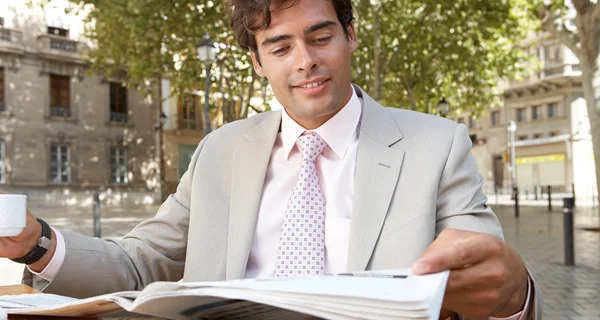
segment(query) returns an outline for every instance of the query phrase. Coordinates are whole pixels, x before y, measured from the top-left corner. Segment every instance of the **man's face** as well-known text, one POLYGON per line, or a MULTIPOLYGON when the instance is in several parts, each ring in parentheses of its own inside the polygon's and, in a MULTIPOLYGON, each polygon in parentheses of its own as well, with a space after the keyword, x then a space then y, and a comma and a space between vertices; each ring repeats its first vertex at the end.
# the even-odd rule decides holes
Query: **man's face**
POLYGON ((351 82, 351 68, 350 55, 358 48, 353 25, 348 26, 348 37, 344 32, 331 1, 327 0, 300 0, 290 8, 291 1, 271 5, 272 19, 269 28, 260 32, 255 35, 261 64, 259 64, 256 55, 252 53, 252 58, 257 74, 268 79, 278 100, 284 107, 289 115, 298 123, 308 129, 317 128, 338 112, 348 101, 352 95, 351 82))

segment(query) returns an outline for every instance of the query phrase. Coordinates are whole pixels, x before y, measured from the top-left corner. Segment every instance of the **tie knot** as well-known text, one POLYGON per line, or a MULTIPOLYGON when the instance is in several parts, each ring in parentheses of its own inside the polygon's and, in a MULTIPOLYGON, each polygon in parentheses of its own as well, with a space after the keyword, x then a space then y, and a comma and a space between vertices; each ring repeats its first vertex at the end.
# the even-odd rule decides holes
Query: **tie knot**
POLYGON ((321 154, 327 144, 321 136, 315 132, 311 132, 300 136, 297 141, 297 145, 299 149, 302 154, 303 160, 306 160, 314 162, 316 160, 317 156, 321 154))

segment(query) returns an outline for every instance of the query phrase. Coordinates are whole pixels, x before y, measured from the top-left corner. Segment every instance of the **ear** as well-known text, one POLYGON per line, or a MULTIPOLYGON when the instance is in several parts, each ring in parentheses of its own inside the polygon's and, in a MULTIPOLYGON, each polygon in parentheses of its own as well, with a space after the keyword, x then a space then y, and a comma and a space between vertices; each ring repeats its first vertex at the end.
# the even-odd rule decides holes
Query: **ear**
POLYGON ((354 22, 350 22, 348 26, 348 31, 349 49, 351 53, 355 52, 356 51, 358 47, 358 43, 357 36, 356 37, 354 22))
POLYGON ((266 77, 265 76, 263 68, 258 61, 257 57, 254 51, 250 49, 250 53, 254 69, 257 74, 262 78, 266 77))

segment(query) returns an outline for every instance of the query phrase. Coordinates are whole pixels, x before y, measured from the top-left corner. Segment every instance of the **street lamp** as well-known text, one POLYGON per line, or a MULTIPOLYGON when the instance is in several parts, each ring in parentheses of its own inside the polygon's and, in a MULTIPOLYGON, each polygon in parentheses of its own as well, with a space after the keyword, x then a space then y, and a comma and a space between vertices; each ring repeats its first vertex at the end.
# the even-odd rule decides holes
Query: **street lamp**
POLYGON ((449 110, 449 104, 444 97, 443 99, 439 101, 438 106, 438 111, 441 117, 446 117, 447 114, 449 110))
POLYGON ((519 217, 519 205, 517 180, 516 176, 515 143, 515 133, 517 129, 517 124, 513 120, 509 120, 507 126, 507 130, 509 134, 510 140, 510 163, 511 179, 511 183, 513 195, 515 202, 515 217, 519 217))
POLYGON ((211 132, 211 124, 209 114, 209 95, 211 82, 211 63, 215 60, 216 54, 216 47, 214 43, 210 38, 207 32, 204 39, 200 41, 197 47, 197 54, 198 58, 201 62, 205 63, 206 76, 205 99, 204 104, 205 126, 205 133, 208 134, 211 132))
POLYGON ((158 124, 153 128, 157 134, 158 151, 159 169, 160 175, 159 179, 160 187, 160 197, 161 197, 160 201, 164 201, 166 198, 165 176, 165 172, 163 154, 163 128, 167 122, 167 118, 166 114, 162 111, 160 107, 159 108, 158 124))

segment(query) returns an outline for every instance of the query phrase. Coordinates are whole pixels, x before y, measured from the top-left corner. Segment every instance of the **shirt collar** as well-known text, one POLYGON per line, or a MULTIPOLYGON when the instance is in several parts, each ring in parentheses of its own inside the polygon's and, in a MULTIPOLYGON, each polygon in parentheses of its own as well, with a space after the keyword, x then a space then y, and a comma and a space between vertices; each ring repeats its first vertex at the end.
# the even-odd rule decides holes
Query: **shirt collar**
POLYGON ((283 108, 282 113, 282 123, 281 130, 285 158, 289 160, 289 156, 295 145, 298 138, 306 131, 313 132, 317 132, 325 141, 339 159, 343 159, 350 144, 360 120, 362 106, 354 88, 352 86, 352 96, 348 102, 339 112, 317 129, 313 130, 307 130, 293 120, 283 108))

